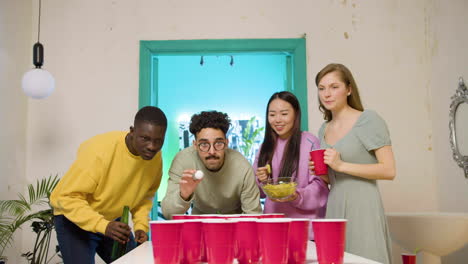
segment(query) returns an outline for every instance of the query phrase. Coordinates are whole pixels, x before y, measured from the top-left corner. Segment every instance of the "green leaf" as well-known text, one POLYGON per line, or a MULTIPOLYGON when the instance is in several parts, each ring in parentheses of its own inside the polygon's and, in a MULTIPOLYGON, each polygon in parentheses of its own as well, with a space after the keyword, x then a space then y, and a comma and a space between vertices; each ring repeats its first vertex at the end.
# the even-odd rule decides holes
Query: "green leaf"
POLYGON ((246 126, 243 130, 241 134, 242 138, 239 145, 239 149, 242 154, 247 158, 251 158, 252 154, 252 149, 256 140, 260 134, 264 129, 263 127, 259 127, 255 129, 253 129, 254 126, 256 121, 256 117, 252 116, 247 122, 246 126))
POLYGON ((22 194, 18 194, 18 199, 14 200, 0 200, 0 256, 2 256, 5 249, 13 244, 13 236, 16 230, 20 229, 22 225, 32 220, 36 219, 40 227, 46 227, 46 233, 42 232, 37 233, 36 242, 38 246, 33 252, 31 263, 42 263, 47 254, 50 240, 50 233, 53 228, 53 212, 50 206, 49 201, 50 194, 53 190, 59 181, 58 174, 39 180, 34 184, 29 184, 27 187, 26 197, 22 194), (36 211, 32 210, 37 206, 43 206, 45 205, 49 208, 36 211), (38 259, 36 259, 36 250, 38 259), (42 236, 39 241, 39 236, 42 236), (42 244, 47 242, 47 245, 42 244))

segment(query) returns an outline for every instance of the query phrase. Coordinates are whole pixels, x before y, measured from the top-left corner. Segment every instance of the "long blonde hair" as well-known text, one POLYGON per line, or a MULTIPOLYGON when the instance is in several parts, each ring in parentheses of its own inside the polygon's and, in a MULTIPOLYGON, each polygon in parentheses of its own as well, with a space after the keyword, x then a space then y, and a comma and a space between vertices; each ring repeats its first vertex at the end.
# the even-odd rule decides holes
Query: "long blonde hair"
MULTIPOLYGON (((351 107, 357 110, 362 111, 364 110, 359 94, 358 88, 356 83, 351 72, 347 67, 342 64, 335 63, 331 63, 326 66, 320 71, 317 74, 315 80, 316 86, 318 87, 320 81, 323 77, 329 73, 334 72, 338 73, 342 82, 351 89, 351 94, 347 98, 347 104, 351 107)), ((332 115, 331 111, 326 109, 318 97, 319 105, 319 110, 323 113, 324 119, 328 122, 332 120, 332 115)))

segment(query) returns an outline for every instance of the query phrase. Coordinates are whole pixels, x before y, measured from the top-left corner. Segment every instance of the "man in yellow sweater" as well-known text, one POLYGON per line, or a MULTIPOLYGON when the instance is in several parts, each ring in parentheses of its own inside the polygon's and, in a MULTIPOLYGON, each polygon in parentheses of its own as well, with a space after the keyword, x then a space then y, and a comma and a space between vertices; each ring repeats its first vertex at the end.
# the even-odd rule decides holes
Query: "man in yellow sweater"
POLYGON ((51 194, 50 201, 54 211, 54 221, 60 250, 65 264, 78 263, 82 264, 93 263, 96 252, 107 263, 111 262, 111 253, 113 242, 127 243, 130 248, 135 247, 135 241, 141 243, 148 240, 147 233, 149 229, 149 213, 151 209, 154 194, 159 186, 162 174, 162 164, 161 151, 167 126, 167 120, 165 114, 157 107, 147 106, 138 111, 129 132, 121 131, 110 132, 96 136, 82 143, 78 151, 76 160, 51 194), (135 234, 134 239, 129 226, 116 220, 122 213, 124 206, 129 206, 134 226, 135 234))

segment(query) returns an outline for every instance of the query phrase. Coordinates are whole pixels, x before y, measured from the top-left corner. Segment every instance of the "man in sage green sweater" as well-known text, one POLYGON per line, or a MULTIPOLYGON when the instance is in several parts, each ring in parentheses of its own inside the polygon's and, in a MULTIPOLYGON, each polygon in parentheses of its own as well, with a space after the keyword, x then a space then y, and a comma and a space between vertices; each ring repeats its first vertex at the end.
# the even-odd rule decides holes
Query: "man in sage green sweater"
POLYGON ((228 140, 226 134, 230 125, 230 120, 227 114, 215 111, 205 111, 192 116, 189 129, 195 138, 193 145, 179 152, 174 159, 170 168, 168 185, 166 195, 162 202, 162 212, 167 219, 171 219, 173 214, 184 214, 193 204, 192 214, 236 214, 243 213, 250 214, 262 212, 259 192, 251 165, 245 157, 237 151, 228 148, 228 140), (194 175, 197 170, 201 170, 205 176, 198 180, 194 175))

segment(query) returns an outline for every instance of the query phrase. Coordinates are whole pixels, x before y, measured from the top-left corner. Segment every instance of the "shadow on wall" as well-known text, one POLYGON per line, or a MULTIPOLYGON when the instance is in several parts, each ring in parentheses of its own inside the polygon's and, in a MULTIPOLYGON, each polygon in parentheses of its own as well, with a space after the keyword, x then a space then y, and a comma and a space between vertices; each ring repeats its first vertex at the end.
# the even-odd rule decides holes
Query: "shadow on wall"
POLYGON ((467 263, 468 261, 468 244, 462 248, 446 256, 442 257, 442 263, 447 264, 454 264, 467 263))

